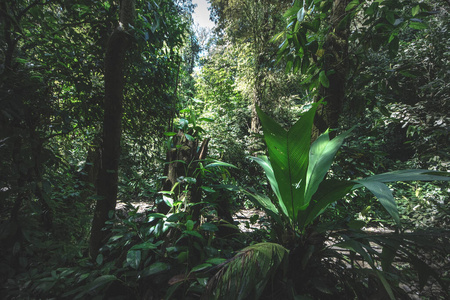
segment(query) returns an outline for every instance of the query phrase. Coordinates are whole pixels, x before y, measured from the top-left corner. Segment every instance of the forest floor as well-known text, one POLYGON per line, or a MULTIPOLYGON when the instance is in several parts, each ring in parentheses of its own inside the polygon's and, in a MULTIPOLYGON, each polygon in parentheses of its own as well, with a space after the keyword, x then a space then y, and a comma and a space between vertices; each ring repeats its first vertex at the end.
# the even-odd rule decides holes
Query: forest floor
MULTIPOLYGON (((242 233, 246 233, 255 231, 270 225, 267 217, 264 211, 254 208, 249 209, 242 209, 233 214, 234 225, 238 226, 242 233)), ((413 283, 410 285, 400 284, 400 287, 407 292, 411 300, 418 300, 426 298, 433 299, 445 299, 444 292, 434 279, 433 283, 428 285, 421 291, 417 284, 413 283)), ((128 203, 118 202, 116 206, 116 211, 120 211, 126 213, 132 207, 126 208, 129 204, 136 209, 137 207, 137 213, 144 213, 148 210, 150 210, 154 207, 154 203, 144 202, 137 202, 128 203)), ((364 231, 374 234, 387 234, 395 232, 388 228, 382 227, 369 227, 364 229, 364 231)), ((375 251, 381 251, 382 249, 373 244, 375 251)), ((362 262, 364 268, 370 268, 369 265, 362 262)), ((345 249, 340 250, 344 252, 349 251, 345 249)))

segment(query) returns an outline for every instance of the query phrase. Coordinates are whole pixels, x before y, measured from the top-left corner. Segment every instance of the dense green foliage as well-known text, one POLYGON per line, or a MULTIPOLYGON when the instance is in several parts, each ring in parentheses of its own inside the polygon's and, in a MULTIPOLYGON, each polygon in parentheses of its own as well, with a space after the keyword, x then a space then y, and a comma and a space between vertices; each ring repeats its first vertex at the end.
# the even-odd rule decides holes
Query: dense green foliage
POLYGON ((135 5, 134 26, 121 26, 124 0, 1 0, 0 5, 0 231, 0 299, 234 299, 409 299, 418 295, 425 299, 447 299, 449 295, 450 212, 449 193, 450 55, 450 6, 448 1, 268 0, 208 0, 216 27, 209 33, 194 26, 192 0, 129 0, 135 5), (106 71, 108 46, 117 30, 131 42, 119 67, 124 81, 119 138, 118 183, 105 188, 118 189, 116 209, 104 212, 108 215, 98 253, 88 251, 95 207, 104 199, 99 192, 100 175, 115 172, 104 167, 104 130, 106 71))

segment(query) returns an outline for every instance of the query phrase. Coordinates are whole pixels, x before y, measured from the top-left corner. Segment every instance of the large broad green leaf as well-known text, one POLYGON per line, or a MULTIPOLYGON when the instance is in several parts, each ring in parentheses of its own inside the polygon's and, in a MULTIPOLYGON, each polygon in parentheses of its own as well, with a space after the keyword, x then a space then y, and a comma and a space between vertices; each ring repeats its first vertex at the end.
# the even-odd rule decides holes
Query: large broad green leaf
POLYGON ((317 191, 312 198, 312 200, 306 210, 299 213, 299 228, 302 230, 308 225, 313 222, 316 218, 326 210, 329 205, 341 199, 350 192, 355 183, 350 181, 342 181, 336 180, 330 179, 332 180, 326 180, 321 182, 317 191))
POLYGON ((161 243, 159 242, 155 243, 147 242, 143 242, 145 243, 138 244, 133 246, 130 250, 130 251, 135 250, 152 250, 157 249, 157 248, 161 243))
POLYGON ((285 185, 281 182, 278 182, 279 178, 279 174, 284 174, 285 171, 289 169, 288 161, 287 144, 287 131, 285 130, 277 123, 264 113, 257 107, 258 114, 261 121, 263 127, 265 140, 268 147, 271 163, 275 175, 278 183, 279 189, 283 189, 285 185))
POLYGON ((366 181, 360 180, 362 181, 355 181, 361 184, 372 192, 388 212, 391 215, 398 225, 400 225, 400 221, 399 214, 396 202, 393 196, 392 192, 384 183, 375 181, 366 181))
POLYGON ((363 186, 370 190, 377 198, 383 206, 399 225, 400 223, 399 215, 397 205, 391 191, 384 183, 388 182, 405 181, 430 181, 439 180, 450 181, 450 173, 418 169, 416 170, 403 170, 374 175, 354 182, 359 183, 353 188, 358 188, 363 186))
POLYGON ((279 192, 291 220, 295 220, 297 215, 298 210, 302 210, 306 208, 307 204, 304 200, 305 180, 308 163, 312 125, 317 105, 318 104, 314 104, 312 109, 304 114, 289 131, 285 130, 257 107, 257 111, 261 121, 267 146, 269 151, 270 162, 278 185, 279 192))
POLYGON ((279 224, 282 224, 282 221, 280 217, 280 213, 278 209, 277 208, 267 196, 258 194, 251 193, 245 190, 241 191, 248 196, 255 204, 259 206, 271 217, 279 224))
POLYGON ((445 172, 433 171, 421 169, 412 169, 408 170, 403 170, 390 172, 376 175, 365 178, 358 181, 358 182, 365 181, 392 182, 403 181, 432 181, 437 180, 450 181, 450 172, 445 172))
POLYGON ((309 203, 312 197, 325 177, 329 169, 338 150, 341 146, 344 140, 350 133, 354 129, 352 128, 342 134, 331 140, 330 140, 328 131, 317 138, 311 146, 309 154, 309 162, 306 179, 305 199, 305 203, 309 203))
POLYGON ((288 213, 285 205, 282 199, 281 195, 279 191, 278 184, 275 177, 272 166, 271 166, 270 162, 266 156, 261 156, 259 157, 252 157, 251 159, 259 164, 264 170, 265 174, 268 179, 270 184, 273 191, 277 197, 280 206, 283 212, 288 217, 288 213))

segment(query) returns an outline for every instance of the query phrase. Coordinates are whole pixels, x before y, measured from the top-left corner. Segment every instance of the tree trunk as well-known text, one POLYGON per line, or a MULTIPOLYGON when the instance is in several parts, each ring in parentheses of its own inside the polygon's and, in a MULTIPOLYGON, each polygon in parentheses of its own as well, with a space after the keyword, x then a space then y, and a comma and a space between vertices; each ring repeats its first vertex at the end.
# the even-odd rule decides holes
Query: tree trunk
MULTIPOLYGON (((321 105, 317 111, 313 130, 312 141, 314 141, 318 136, 329 128, 337 128, 339 125, 339 117, 343 109, 345 94, 345 84, 348 71, 348 40, 350 32, 349 27, 349 21, 345 24, 339 24, 346 15, 345 7, 349 4, 350 0, 334 0, 332 10, 330 17, 330 29, 323 47, 325 55, 324 60, 324 68, 325 72, 334 71, 334 73, 328 76, 330 86, 326 88, 322 86, 319 91, 317 101, 324 98, 327 105, 321 105)), ((331 138, 335 136, 335 131, 330 134, 331 138)))
POLYGON ((99 174, 98 187, 97 193, 99 197, 97 201, 92 224, 90 240, 89 253, 92 258, 96 257, 101 246, 105 243, 109 232, 102 230, 107 220, 110 211, 115 211, 116 202, 118 187, 118 172, 120 152, 121 128, 123 93, 125 82, 124 73, 125 69, 126 53, 130 47, 132 42, 132 37, 128 31, 134 24, 135 5, 133 0, 122 0, 120 10, 120 20, 119 24, 110 37, 108 41, 105 57, 105 89, 104 112, 103 131, 102 162, 99 174))
MULTIPOLYGON (((203 160, 207 157, 209 139, 204 139, 199 148, 199 143, 198 139, 192 140, 188 140, 185 136, 184 132, 180 130, 177 135, 173 139, 173 147, 168 152, 166 158, 166 166, 163 174, 167 177, 163 185, 163 191, 170 191, 178 181, 180 177, 190 177, 195 178, 196 182, 194 183, 180 182, 178 187, 174 191, 174 199, 181 197, 180 192, 185 189, 187 183, 189 185, 188 192, 183 196, 186 203, 197 203, 201 202, 201 198, 202 192, 201 188, 202 182, 202 176, 196 173, 199 161, 203 160)), ((195 221, 199 220, 201 206, 195 205, 187 211, 192 215, 192 219, 195 221)), ((161 213, 166 213, 171 209, 163 202, 158 204, 157 211, 161 213)))
POLYGON ((259 138, 256 136, 260 134, 261 128, 261 123, 259 117, 257 113, 256 107, 262 108, 265 103, 266 99, 264 99, 264 88, 265 74, 263 73, 268 70, 263 70, 263 66, 264 60, 263 49, 258 45, 261 44, 263 45, 267 42, 263 39, 258 39, 258 35, 254 34, 253 38, 255 46, 253 51, 254 51, 255 60, 254 73, 254 81, 253 94, 251 106, 251 120, 250 135, 254 135, 248 149, 252 155, 256 155, 258 148, 258 142, 259 138))

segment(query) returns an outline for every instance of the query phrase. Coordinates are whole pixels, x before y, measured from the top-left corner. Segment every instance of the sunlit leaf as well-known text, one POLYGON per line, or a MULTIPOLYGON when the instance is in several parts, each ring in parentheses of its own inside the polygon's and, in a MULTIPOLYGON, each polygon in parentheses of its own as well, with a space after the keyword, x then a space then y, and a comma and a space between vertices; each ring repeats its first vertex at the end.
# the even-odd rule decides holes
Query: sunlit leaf
POLYGON ((330 85, 328 77, 327 77, 325 72, 323 69, 319 74, 319 81, 325 88, 329 88, 330 85))
POLYGON ((164 203, 170 207, 173 207, 174 203, 174 202, 173 198, 166 195, 163 195, 163 199, 164 203))
POLYGON ((265 156, 261 156, 259 157, 252 157, 251 159, 259 164, 264 170, 265 174, 268 179, 272 189, 278 200, 281 208, 282 208, 283 212, 287 217, 288 214, 286 208, 286 207, 283 201, 279 190, 277 181, 274 174, 272 167, 267 157, 265 156))
POLYGON ((353 1, 349 1, 351 2, 346 6, 345 11, 348 11, 359 5, 359 0, 351 0, 353 1))
POLYGON ((317 190, 320 184, 323 180, 329 169, 337 152, 341 146, 344 140, 350 133, 353 129, 353 128, 331 140, 330 141, 328 131, 317 138, 311 146, 309 154, 309 164, 306 179, 305 202, 309 203, 313 195, 317 190))
POLYGON ((186 230, 191 231, 193 230, 194 226, 194 222, 191 220, 187 220, 186 223, 186 230))
POLYGON ((444 172, 434 171, 423 169, 411 169, 409 170, 402 170, 396 171, 375 175, 365 178, 359 181, 375 181, 384 182, 411 181, 436 181, 434 180, 443 181, 450 181, 450 172, 444 172))
POLYGON ((420 5, 417 5, 413 7, 412 10, 412 16, 416 16, 421 10, 420 5))
POLYGON ((174 132, 164 132, 164 135, 169 136, 174 136, 178 133, 174 132))
POLYGON ((200 121, 210 122, 214 122, 214 119, 203 117, 201 118, 197 119, 200 121))
POLYGON ((315 103, 313 108, 308 111, 287 131, 278 124, 258 108, 257 109, 263 128, 265 140, 269 151, 270 162, 277 182, 279 191, 291 221, 296 219, 297 211, 305 208, 308 203, 305 203, 304 195, 305 187, 305 180, 309 157, 309 152, 311 136, 312 124, 317 106, 315 103))
POLYGON ((194 137, 186 133, 184 134, 186 138, 186 139, 190 141, 194 141, 196 139, 194 137))
POLYGON ((283 17, 288 18, 298 13, 299 8, 298 6, 294 6, 290 8, 283 14, 283 17))
POLYGON ((426 23, 418 22, 410 22, 409 25, 410 28, 419 30, 423 29, 427 29, 428 27, 426 23))
POLYGON ((157 249, 159 242, 155 244, 155 243, 146 242, 144 243, 138 244, 133 246, 130 250, 152 250, 157 249))
POLYGON ((205 166, 205 168, 220 167, 229 167, 236 168, 236 166, 232 165, 232 164, 220 161, 215 160, 214 162, 209 164, 205 166))
POLYGON ((127 256, 126 260, 129 266, 134 269, 138 269, 141 261, 141 251, 137 250, 129 250, 127 254, 127 256))
POLYGON ((302 22, 304 20, 305 14, 306 13, 304 7, 302 7, 302 9, 301 7, 297 13, 297 20, 298 22, 302 22))

